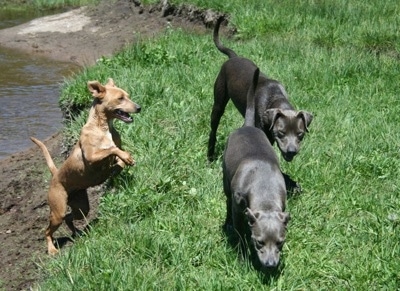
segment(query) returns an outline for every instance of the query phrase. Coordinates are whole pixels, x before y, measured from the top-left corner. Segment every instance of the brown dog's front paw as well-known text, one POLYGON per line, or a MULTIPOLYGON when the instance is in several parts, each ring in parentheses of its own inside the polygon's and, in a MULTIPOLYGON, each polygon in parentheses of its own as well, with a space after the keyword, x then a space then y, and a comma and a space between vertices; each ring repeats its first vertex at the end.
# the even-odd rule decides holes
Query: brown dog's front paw
POLYGON ((124 161, 118 157, 116 157, 116 166, 119 166, 120 168, 124 168, 126 165, 124 161))
POLYGON ((134 164, 136 163, 134 159, 130 156, 128 160, 126 160, 126 164, 130 166, 136 165, 134 164))
POLYGON ((135 165, 136 162, 135 161, 130 154, 131 153, 125 152, 124 151, 124 155, 122 159, 125 164, 131 166, 135 165))
POLYGON ((131 158, 131 162, 130 165, 133 166, 137 163, 136 162, 133 158, 131 158))

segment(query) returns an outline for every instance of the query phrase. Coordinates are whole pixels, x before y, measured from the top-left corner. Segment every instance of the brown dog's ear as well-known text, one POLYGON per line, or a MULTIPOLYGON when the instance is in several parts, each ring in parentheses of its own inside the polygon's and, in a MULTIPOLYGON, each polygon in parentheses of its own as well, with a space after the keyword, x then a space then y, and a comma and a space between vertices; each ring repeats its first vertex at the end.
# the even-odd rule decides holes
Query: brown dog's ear
POLYGON ((103 98, 106 91, 106 88, 101 84, 97 81, 89 81, 88 84, 88 88, 90 92, 91 92, 93 97, 98 98, 103 98))
POLYGON ((311 113, 304 111, 300 110, 297 114, 298 117, 302 118, 303 122, 304 122, 306 131, 308 132, 308 127, 313 119, 313 115, 311 113))
POLYGON ((290 214, 287 212, 280 212, 278 215, 280 220, 284 223, 285 227, 286 226, 290 219, 290 214))
POLYGON ((276 108, 272 109, 267 109, 264 113, 269 126, 270 126, 269 129, 270 130, 272 129, 275 122, 282 114, 281 110, 276 108))
POLYGON ((250 226, 254 225, 254 224, 257 220, 257 214, 255 214, 252 212, 250 208, 246 208, 245 213, 246 217, 247 215, 248 221, 250 226))
POLYGON ((116 87, 115 86, 115 84, 112 78, 109 78, 107 83, 106 86, 116 87))

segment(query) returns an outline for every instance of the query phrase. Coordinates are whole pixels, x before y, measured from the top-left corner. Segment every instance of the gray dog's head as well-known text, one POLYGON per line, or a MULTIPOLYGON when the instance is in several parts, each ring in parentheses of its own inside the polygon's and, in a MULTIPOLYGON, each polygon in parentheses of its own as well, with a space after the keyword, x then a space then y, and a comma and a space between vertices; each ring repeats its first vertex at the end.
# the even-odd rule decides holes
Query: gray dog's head
POLYGON ((290 218, 289 214, 285 212, 281 212, 271 211, 272 212, 258 211, 252 212, 251 209, 247 208, 245 214, 247 215, 251 231, 251 240, 257 254, 259 261, 264 268, 276 267, 279 263, 280 257, 280 252, 285 241, 286 229, 287 224, 290 218))
POLYGON ((264 118, 264 123, 269 125, 269 130, 272 134, 283 156, 286 161, 291 161, 300 149, 300 144, 306 132, 308 132, 308 127, 313 119, 313 115, 305 111, 284 110, 278 109, 269 109, 265 111, 264 118))

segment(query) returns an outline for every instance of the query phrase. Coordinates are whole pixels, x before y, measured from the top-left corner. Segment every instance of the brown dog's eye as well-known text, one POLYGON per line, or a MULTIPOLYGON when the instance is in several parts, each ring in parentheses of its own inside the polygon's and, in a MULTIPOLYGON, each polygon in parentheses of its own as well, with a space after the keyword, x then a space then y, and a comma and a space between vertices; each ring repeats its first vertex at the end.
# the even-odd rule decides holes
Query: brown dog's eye
POLYGON ((124 96, 120 96, 118 99, 119 101, 123 101, 124 100, 124 96))

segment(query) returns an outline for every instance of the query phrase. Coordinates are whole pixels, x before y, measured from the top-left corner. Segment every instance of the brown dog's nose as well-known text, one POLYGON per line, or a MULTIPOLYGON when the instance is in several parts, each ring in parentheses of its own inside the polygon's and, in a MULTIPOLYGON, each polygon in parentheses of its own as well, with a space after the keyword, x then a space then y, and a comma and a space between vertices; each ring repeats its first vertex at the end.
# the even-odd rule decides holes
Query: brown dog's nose
POLYGON ((141 112, 141 106, 137 104, 136 105, 136 109, 137 113, 141 112))

